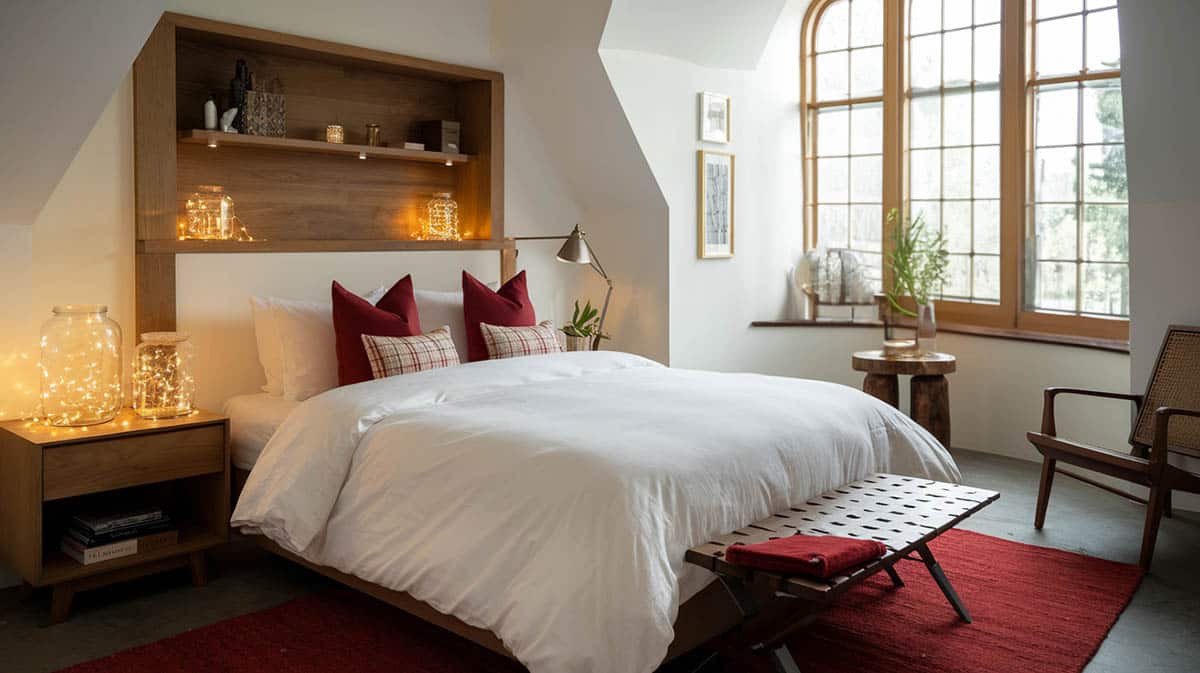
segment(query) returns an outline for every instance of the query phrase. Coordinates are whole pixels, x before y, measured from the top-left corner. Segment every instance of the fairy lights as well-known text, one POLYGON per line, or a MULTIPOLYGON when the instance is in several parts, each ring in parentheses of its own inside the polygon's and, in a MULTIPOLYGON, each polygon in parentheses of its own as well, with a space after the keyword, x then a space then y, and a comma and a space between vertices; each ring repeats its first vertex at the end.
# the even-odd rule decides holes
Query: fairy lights
POLYGON ((141 335, 142 342, 137 346, 132 375, 133 391, 133 409, 141 417, 154 419, 175 417, 191 413, 196 385, 191 370, 193 350, 187 334, 176 332, 150 332, 141 335))
POLYGON ((425 217, 421 220, 421 229, 418 236, 418 240, 462 240, 459 222, 458 205, 448 192, 434 193, 432 200, 427 201, 425 217))
POLYGON ((107 307, 102 305, 63 305, 53 307, 53 317, 43 325, 41 335, 41 358, 39 364, 41 380, 41 417, 47 423, 58 426, 84 426, 107 422, 115 417, 122 403, 121 375, 122 370, 121 347, 121 327, 107 316, 107 307))

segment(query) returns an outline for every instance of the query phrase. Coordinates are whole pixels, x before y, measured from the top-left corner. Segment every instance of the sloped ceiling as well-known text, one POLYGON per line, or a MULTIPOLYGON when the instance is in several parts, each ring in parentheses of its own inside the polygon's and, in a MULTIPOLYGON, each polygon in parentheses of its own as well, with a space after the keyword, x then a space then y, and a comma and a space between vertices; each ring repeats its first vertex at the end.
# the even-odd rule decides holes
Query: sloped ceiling
POLYGON ((601 44, 604 49, 620 49, 660 54, 707 67, 737 69, 753 69, 759 61, 770 34, 787 0, 613 0, 601 44))
POLYGON ((163 10, 164 0, 107 0, 100 2, 61 0, 6 0, 0 4, 0 146, 4 160, 0 162, 0 226, 31 226, 136 56, 163 10))

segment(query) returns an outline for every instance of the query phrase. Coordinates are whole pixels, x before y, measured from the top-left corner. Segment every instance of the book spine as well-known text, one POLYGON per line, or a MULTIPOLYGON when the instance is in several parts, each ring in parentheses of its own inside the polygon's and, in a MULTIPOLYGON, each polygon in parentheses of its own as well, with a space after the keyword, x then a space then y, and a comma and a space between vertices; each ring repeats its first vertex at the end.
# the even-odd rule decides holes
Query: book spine
POLYGON ((164 520, 142 525, 113 531, 108 533, 91 534, 74 526, 68 528, 65 533, 85 546, 98 546, 134 537, 140 537, 170 529, 172 523, 168 520, 164 520))
POLYGON ((138 539, 127 540, 99 547, 83 548, 70 538, 64 538, 60 546, 61 550, 69 556, 84 565, 96 563, 132 555, 138 553, 138 539))
POLYGON ((93 534, 99 534, 119 529, 140 525, 166 519, 165 514, 161 511, 147 513, 100 521, 87 521, 78 516, 72 517, 73 522, 86 532, 93 534))

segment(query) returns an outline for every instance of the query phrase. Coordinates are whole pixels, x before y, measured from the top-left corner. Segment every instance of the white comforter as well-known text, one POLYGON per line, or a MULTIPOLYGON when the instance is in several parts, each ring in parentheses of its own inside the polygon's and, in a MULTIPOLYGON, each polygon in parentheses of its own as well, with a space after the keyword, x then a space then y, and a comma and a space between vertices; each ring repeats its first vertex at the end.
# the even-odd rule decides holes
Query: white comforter
POLYGON ((627 353, 585 352, 484 362, 363 383, 330 391, 305 401, 277 431, 254 468, 233 515, 233 525, 259 532, 307 559, 411 595, 469 624, 493 631, 533 673, 632 673, 652 671, 666 654, 679 604, 703 587, 712 576, 683 562, 685 549, 840 484, 882 470, 956 481, 960 474, 947 452, 926 432, 900 412, 856 390, 836 384, 777 377, 670 369, 627 353))

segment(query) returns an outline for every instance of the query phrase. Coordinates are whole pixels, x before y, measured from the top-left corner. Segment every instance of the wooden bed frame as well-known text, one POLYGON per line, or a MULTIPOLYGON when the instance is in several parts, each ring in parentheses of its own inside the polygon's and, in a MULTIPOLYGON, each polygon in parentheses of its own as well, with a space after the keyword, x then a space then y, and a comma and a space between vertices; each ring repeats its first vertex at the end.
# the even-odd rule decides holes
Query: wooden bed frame
MULTIPOLYGON (((136 305, 136 332, 176 330, 176 256, 180 254, 402 251, 498 251, 501 283, 516 275, 517 245, 504 235, 504 79, 501 73, 167 12, 162 17, 134 64, 136 305), (287 138, 224 134, 199 129, 201 107, 208 92, 222 89, 237 58, 245 58, 262 81, 281 80, 298 105, 288 105, 287 138), (253 240, 182 240, 179 225, 187 197, 199 184, 220 182, 253 217, 253 240), (446 241, 415 240, 413 215, 432 186, 456 193, 465 240, 446 241), (405 127, 421 120, 454 118, 461 122, 461 153, 419 152, 397 148, 405 127), (363 121, 382 122, 394 145, 388 148, 353 144, 363 121), (347 124, 347 145, 313 142, 334 119, 347 124), (311 203, 310 194, 329 193, 352 205, 339 209, 311 203), (260 178, 282 170, 293 178, 281 187, 260 178), (380 109, 393 111, 379 120, 380 109), (395 188, 377 189, 385 181, 395 188)), ((410 596, 304 560, 260 536, 248 536, 263 548, 512 659, 512 655, 494 633, 470 626, 410 596)), ((681 606, 668 660, 683 654, 741 622, 735 604, 716 581, 681 606)), ((235 504, 249 472, 235 469, 232 490, 235 504)))
MULTIPOLYGON (((326 566, 313 563, 281 547, 262 535, 249 535, 244 537, 269 552, 296 563, 358 591, 364 593, 508 658, 516 659, 496 635, 490 631, 469 625, 451 615, 445 614, 406 593, 392 590, 326 566)), ((680 606, 675 625, 675 636, 663 663, 670 661, 737 627, 744 620, 736 604, 719 581, 715 580, 680 606)), ((249 475, 249 470, 234 468, 231 487, 232 505, 236 502, 249 475)))

